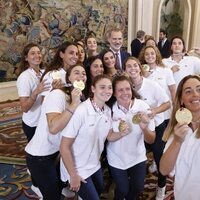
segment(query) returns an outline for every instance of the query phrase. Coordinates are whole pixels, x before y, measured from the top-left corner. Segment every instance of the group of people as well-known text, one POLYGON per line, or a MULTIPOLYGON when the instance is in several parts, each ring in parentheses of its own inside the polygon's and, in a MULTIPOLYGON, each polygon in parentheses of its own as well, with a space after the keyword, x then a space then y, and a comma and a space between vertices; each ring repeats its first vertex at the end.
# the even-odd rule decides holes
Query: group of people
MULTIPOLYGON (((17 81, 17 88, 23 113, 22 120, 23 130, 29 143, 25 146, 27 166, 32 179, 32 188, 42 200, 60 200, 62 195, 69 197, 78 194, 80 200, 99 200, 104 188, 103 171, 101 165, 102 156, 105 156, 107 166, 111 180, 115 183, 114 195, 113 200, 131 200, 138 199, 143 190, 146 173, 147 159, 146 153, 147 149, 152 151, 158 173, 158 186, 156 192, 156 200, 163 200, 165 196, 166 176, 172 172, 175 176, 175 199, 197 199, 200 194, 198 188, 200 181, 197 171, 199 161, 198 154, 200 150, 199 142, 200 106, 200 59, 185 55, 184 40, 178 36, 173 37, 170 44, 172 54, 167 58, 163 58, 158 47, 151 42, 144 45, 137 56, 122 50, 123 40, 123 33, 119 28, 115 28, 106 34, 109 47, 98 53, 96 40, 94 36, 87 37, 85 44, 81 41, 73 42, 67 41, 60 45, 48 66, 43 67, 41 50, 38 44, 27 44, 24 48, 17 81), (183 106, 192 112, 192 120, 189 124, 177 122, 175 118, 176 111, 183 106), (82 82, 85 87, 76 87, 75 82, 82 82), (60 75, 55 78, 55 72, 60 75)), ((137 34, 142 35, 143 31, 137 34)))

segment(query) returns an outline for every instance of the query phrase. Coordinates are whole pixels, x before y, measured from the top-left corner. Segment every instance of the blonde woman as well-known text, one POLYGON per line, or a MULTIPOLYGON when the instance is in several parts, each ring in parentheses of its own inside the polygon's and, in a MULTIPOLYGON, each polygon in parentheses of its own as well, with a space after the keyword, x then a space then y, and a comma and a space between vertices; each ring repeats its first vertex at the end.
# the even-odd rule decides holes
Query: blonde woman
POLYGON ((199 188, 200 182, 200 175, 199 171, 200 161, 200 100, 200 77, 195 75, 189 75, 182 79, 178 86, 171 119, 163 137, 164 141, 168 140, 166 146, 165 151, 161 159, 160 164, 160 170, 163 175, 167 175, 171 173, 171 175, 175 175, 174 188, 174 194, 176 200, 190 199, 194 200, 198 200, 200 196, 200 192, 199 188), (175 117, 176 111, 181 108, 187 108, 191 112, 192 116, 192 120, 187 122, 177 122, 175 117))

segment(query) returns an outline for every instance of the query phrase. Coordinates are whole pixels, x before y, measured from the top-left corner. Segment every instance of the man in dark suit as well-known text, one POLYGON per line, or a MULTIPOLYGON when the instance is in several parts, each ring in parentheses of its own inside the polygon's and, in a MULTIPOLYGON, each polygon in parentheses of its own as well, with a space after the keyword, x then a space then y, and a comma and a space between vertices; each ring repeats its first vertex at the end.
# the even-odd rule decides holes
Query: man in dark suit
POLYGON ((167 38, 167 33, 166 31, 161 29, 160 32, 158 45, 158 49, 159 49, 162 56, 162 58, 168 58, 170 55, 171 46, 170 42, 167 38))
POLYGON ((135 39, 133 41, 132 39, 131 46, 131 50, 132 56, 136 57, 137 59, 141 50, 145 44, 144 43, 145 32, 143 30, 139 30, 138 32, 137 30, 137 35, 135 39))
POLYGON ((107 40, 110 46, 110 48, 114 53, 116 57, 116 68, 122 70, 124 70, 123 63, 124 65, 124 61, 131 55, 126 51, 122 50, 123 40, 123 33, 121 29, 117 28, 112 28, 107 34, 107 40))

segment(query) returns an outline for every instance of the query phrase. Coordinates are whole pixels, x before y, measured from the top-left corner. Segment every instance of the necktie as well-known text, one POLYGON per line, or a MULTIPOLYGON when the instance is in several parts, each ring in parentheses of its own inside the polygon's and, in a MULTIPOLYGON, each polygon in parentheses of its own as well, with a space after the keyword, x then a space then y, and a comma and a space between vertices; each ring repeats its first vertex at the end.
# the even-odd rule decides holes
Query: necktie
POLYGON ((118 57, 119 53, 115 53, 116 59, 116 69, 120 69, 120 65, 119 56, 118 57))

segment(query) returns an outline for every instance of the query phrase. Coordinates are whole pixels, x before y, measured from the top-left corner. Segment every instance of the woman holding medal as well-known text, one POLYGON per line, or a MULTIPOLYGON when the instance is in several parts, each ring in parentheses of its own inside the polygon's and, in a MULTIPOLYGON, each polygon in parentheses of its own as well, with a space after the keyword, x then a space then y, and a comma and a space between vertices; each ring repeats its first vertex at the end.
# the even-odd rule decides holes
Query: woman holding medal
MULTIPOLYGON (((146 64, 149 66, 149 70, 143 70, 143 75, 147 78, 155 81, 164 89, 170 100, 172 103, 174 100, 174 99, 176 91, 176 86, 172 71, 169 68, 165 67, 162 61, 161 55, 158 48, 157 47, 149 46, 145 46, 140 53, 139 58, 140 62, 142 65, 142 66, 146 64)), ((168 110, 164 112, 165 120, 167 126, 171 113, 171 109, 168 109, 168 110)))
POLYGON ((121 200, 125 199, 130 200, 137 199, 144 188, 144 181, 146 173, 146 151, 144 141, 150 144, 154 142, 155 136, 155 125, 154 120, 149 118, 147 114, 150 107, 143 100, 136 98, 138 97, 137 93, 133 90, 131 81, 128 76, 122 75, 113 77, 113 86, 114 96, 116 100, 112 107, 113 116, 112 114, 113 127, 113 131, 115 132, 119 131, 125 127, 124 122, 129 127, 130 133, 123 137, 119 138, 114 142, 109 140, 110 138, 108 137, 107 153, 107 157, 112 177, 116 185, 114 196, 114 200, 121 200))
MULTIPOLYGON (((170 108, 170 103, 169 98, 166 93, 159 84, 152 80, 146 78, 142 76, 142 67, 138 59, 137 59, 133 57, 130 57, 126 60, 125 65, 125 70, 129 75, 132 81, 134 87, 139 94, 142 98, 150 107, 148 115, 150 118, 155 120, 155 124, 156 128, 155 127, 156 137, 154 142, 151 146, 156 164, 158 169, 159 169, 159 163, 165 146, 165 142, 162 139, 163 134, 166 127, 164 120, 164 111, 165 111, 170 108)), ((165 195, 166 177, 161 174, 158 170, 158 185, 156 196, 156 200, 163 200, 165 195)))
POLYGON ((46 96, 47 93, 53 88, 59 88, 63 87, 66 83, 66 72, 71 66, 75 65, 78 61, 78 48, 76 44, 71 42, 66 41, 59 46, 57 51, 54 56, 53 59, 49 65, 46 69, 42 77, 42 81, 44 79, 48 80, 47 81, 51 86, 51 88, 47 91, 42 93, 42 96, 46 96))
POLYGON ((31 140, 24 149, 27 153, 27 165, 35 182, 36 182, 45 200, 60 200, 61 196, 61 190, 63 186, 61 183, 60 178, 59 160, 57 160, 59 152, 60 142, 61 137, 60 133, 65 126, 67 125, 73 114, 76 108, 80 104, 80 100, 86 79, 86 73, 84 67, 81 65, 74 65, 67 70, 66 77, 66 82, 69 86, 73 84, 75 87, 66 87, 52 90, 45 98, 42 105, 42 110, 38 125, 35 134, 31 140), (79 85, 82 85, 79 89, 79 85))
POLYGON ((109 100, 112 95, 112 81, 107 75, 103 74, 94 77, 91 90, 93 93, 93 98, 88 98, 85 102, 81 103, 74 113, 69 123, 62 132, 62 137, 60 150, 62 159, 61 162, 61 177, 63 181, 70 181, 70 188, 74 191, 78 192, 78 195, 84 200, 99 200, 104 186, 103 180, 103 176, 100 163, 100 157, 102 152, 104 148, 104 143, 107 137, 113 141, 127 134, 128 131, 126 127, 123 131, 117 133, 113 133, 112 129, 111 116, 111 109, 104 103, 109 100))
POLYGON ((200 99, 200 77, 196 75, 189 75, 182 79, 178 86, 171 118, 168 126, 165 131, 163 138, 167 143, 162 157, 160 163, 160 170, 163 175, 167 175, 170 174, 171 176, 175 175, 174 188, 174 195, 176 200, 190 199, 194 200, 198 200, 200 196, 200 192, 199 188, 200 182, 200 175, 199 171, 200 161, 200 99))
MULTIPOLYGON (((174 99, 176 90, 176 86, 172 71, 169 68, 165 67, 162 61, 161 55, 158 48, 157 47, 149 46, 145 46, 141 51, 139 55, 139 59, 142 65, 143 66, 147 64, 149 68, 148 70, 143 70, 143 75, 147 78, 155 81, 164 89, 170 100, 171 104, 171 106, 174 99)), ((167 127, 167 125, 169 121, 170 115, 171 117, 172 105, 171 108, 170 108, 164 112, 165 123, 167 127)), ((157 167, 155 161, 153 161, 149 168, 148 168, 150 173, 153 173, 157 171, 157 167)))

